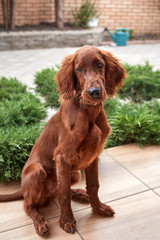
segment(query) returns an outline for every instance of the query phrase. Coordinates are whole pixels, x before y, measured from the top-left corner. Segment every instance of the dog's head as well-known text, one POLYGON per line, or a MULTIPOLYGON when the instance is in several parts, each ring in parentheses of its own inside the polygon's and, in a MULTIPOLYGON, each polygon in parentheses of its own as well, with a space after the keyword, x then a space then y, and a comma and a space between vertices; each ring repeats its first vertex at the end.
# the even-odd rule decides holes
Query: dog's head
POLYGON ((59 91, 63 99, 67 99, 72 98, 74 94, 77 94, 80 98, 89 103, 99 103, 104 101, 107 97, 112 96, 116 93, 121 86, 126 75, 126 72, 120 62, 111 53, 97 49, 96 47, 88 46, 84 46, 78 50, 75 54, 67 56, 64 61, 56 77, 57 82, 59 91))

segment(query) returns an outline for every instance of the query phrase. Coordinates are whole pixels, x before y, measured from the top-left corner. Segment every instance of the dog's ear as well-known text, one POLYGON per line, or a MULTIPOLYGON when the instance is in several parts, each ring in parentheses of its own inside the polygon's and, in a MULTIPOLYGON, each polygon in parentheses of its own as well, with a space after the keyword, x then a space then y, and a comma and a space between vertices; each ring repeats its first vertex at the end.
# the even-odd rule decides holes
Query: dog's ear
POLYGON ((104 51, 100 50, 100 53, 103 58, 105 62, 105 87, 106 91, 109 96, 113 96, 119 89, 122 85, 125 78, 126 76, 127 78, 127 74, 124 68, 117 58, 112 55, 111 53, 104 51))
POLYGON ((67 99, 72 98, 74 89, 73 69, 74 60, 73 59, 73 55, 68 55, 64 60, 55 78, 58 86, 58 88, 60 95, 63 99, 67 99))

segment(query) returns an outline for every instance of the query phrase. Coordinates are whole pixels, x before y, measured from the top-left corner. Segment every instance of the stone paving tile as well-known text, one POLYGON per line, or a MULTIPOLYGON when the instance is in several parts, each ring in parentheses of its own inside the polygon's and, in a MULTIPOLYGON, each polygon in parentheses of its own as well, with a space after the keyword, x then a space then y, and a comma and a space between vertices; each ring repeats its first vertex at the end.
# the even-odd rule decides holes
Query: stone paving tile
POLYGON ((132 144, 125 145, 125 149, 124 146, 124 145, 113 147, 106 149, 107 153, 111 156, 114 157, 118 155, 124 155, 130 153, 134 153, 138 152, 144 148, 141 148, 137 145, 139 144, 134 143, 132 144))
POLYGON ((156 192, 160 197, 160 187, 156 188, 155 187, 154 192, 156 192))
MULTIPOLYGON (((32 219, 28 216, 26 214, 23 208, 23 200, 19 200, 21 201, 16 201, 0 203, 0 233, 4 231, 8 231, 8 230, 24 226, 33 223, 32 219)), ((51 203, 39 209, 40 214, 41 214, 47 219, 59 216, 60 215, 60 211, 56 204, 53 202, 51 202, 51 203)), ((1 236, 0 238, 1 240, 1 236)))
POLYGON ((132 174, 149 187, 151 188, 155 188, 160 186, 160 163, 159 159, 160 153, 160 145, 156 145, 158 146, 147 146, 143 148, 139 148, 139 152, 138 150, 134 153, 128 152, 125 154, 120 154, 116 155, 116 150, 115 153, 111 153, 112 151, 108 149, 108 153, 110 151, 110 155, 114 154, 114 158, 120 165, 126 167, 124 168, 129 170, 132 174))
POLYGON ((0 239, 3 240, 41 240, 45 239, 62 240, 81 240, 81 238, 77 232, 74 234, 70 234, 65 232, 60 228, 59 223, 59 218, 53 218, 48 221, 49 223, 49 229, 50 231, 48 237, 42 237, 37 234, 36 234, 34 226, 32 224, 18 228, 8 231, 0 233, 0 239))
POLYGON ((150 240, 160 240, 160 230, 159 226, 160 218, 160 197, 152 191, 146 191, 148 192, 138 194, 122 199, 112 202, 111 206, 112 206, 116 213, 113 218, 106 218, 92 214, 90 209, 83 210, 75 214, 75 217, 77 221, 77 228, 83 239, 88 240, 103 240, 107 239, 112 240, 143 240, 141 239, 150 240))
POLYGON ((0 183, 0 194, 10 194, 20 189, 20 184, 21 186, 20 181, 21 180, 16 180, 18 181, 14 181, 7 183, 0 183))

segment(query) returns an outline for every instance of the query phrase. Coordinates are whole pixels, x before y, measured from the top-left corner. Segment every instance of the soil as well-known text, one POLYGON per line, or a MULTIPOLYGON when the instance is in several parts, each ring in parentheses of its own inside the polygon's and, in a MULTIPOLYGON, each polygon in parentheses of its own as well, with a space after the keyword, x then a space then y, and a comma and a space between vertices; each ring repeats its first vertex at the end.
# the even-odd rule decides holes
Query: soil
MULTIPOLYGON (((49 30, 53 31, 58 30, 56 26, 56 23, 41 23, 38 25, 30 25, 16 26, 14 32, 23 31, 45 31, 49 30)), ((69 30, 75 30, 75 29, 83 30, 83 28, 77 28, 77 27, 75 28, 73 25, 69 24, 64 24, 64 31, 69 30)), ((0 25, 0 32, 4 32, 5 30, 3 25, 0 25)), ((12 32, 11 30, 8 31, 12 32)))

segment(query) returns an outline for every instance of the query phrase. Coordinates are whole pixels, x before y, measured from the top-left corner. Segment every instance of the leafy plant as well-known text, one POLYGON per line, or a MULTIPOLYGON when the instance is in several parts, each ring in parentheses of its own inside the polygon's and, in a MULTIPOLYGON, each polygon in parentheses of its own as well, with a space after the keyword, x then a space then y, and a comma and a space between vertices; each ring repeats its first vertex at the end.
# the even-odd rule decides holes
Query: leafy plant
POLYGON ((152 65, 151 67, 147 61, 145 65, 140 65, 132 66, 128 64, 123 65, 127 71, 129 77, 125 80, 123 87, 120 89, 118 94, 120 98, 126 98, 130 99, 135 102, 141 102, 150 100, 153 98, 160 98, 160 72, 159 70, 155 71, 153 71, 152 65))
POLYGON ((0 118, 0 127, 8 126, 7 127, 13 126, 17 126, 24 125, 22 124, 28 125, 40 122, 40 121, 46 117, 46 110, 44 106, 37 97, 28 92, 24 93, 26 94, 22 93, 17 95, 17 99, 18 98, 20 97, 19 101, 15 101, 16 95, 13 98, 12 96, 12 100, 8 100, 0 102, 0 113, 1 111, 0 118))
POLYGON ((5 100, 13 100, 13 99, 17 101, 19 101, 21 97, 21 93, 22 94, 26 93, 26 86, 22 84, 15 78, 8 79, 4 77, 3 76, 0 80, 0 101, 5 100))
POLYGON ((17 179, 20 177, 23 166, 26 161, 33 146, 43 128, 41 121, 46 117, 46 109, 43 103, 40 102, 39 98, 26 91, 26 86, 21 84, 18 80, 13 78, 9 79, 3 77, 0 80, 0 138, 0 181, 8 181, 12 179, 17 179))
POLYGON ((28 157, 33 146, 40 134, 43 128, 44 127, 38 124, 34 124, 34 125, 27 126, 23 125, 19 127, 12 126, 3 128, 0 128, 0 181, 5 182, 5 181, 9 181, 12 179, 16 180, 20 178, 21 176, 22 169, 28 157))
POLYGON ((104 103, 104 107, 106 114, 107 112, 107 117, 110 117, 114 115, 117 110, 117 108, 120 108, 121 106, 120 102, 119 102, 118 98, 110 98, 105 102, 104 103))
MULTIPOLYGON (((119 106, 117 106, 113 115, 108 117, 108 120, 112 128, 112 133, 109 137, 106 144, 107 147, 111 147, 135 142, 139 143, 140 145, 153 144, 160 144, 160 104, 158 101, 154 100, 154 101, 142 103, 143 104, 137 104, 132 102, 126 103, 119 103, 119 106)), ((106 111, 106 116, 107 114, 107 109, 105 109, 106 111)))
POLYGON ((98 12, 96 8, 95 3, 89 0, 83 0, 81 5, 79 9, 76 8, 76 9, 72 11, 72 12, 74 19, 74 23, 75 27, 79 26, 85 28, 87 27, 87 24, 91 18, 99 16, 98 15, 98 12))
POLYGON ((130 29, 130 38, 132 38, 134 33, 134 30, 132 29, 130 29))
POLYGON ((56 68, 49 68, 45 69, 36 73, 35 77, 36 91, 37 92, 39 93, 45 98, 47 106, 55 107, 59 107, 59 105, 60 105, 58 101, 59 97, 58 90, 57 92, 57 87, 55 81, 53 80, 57 72, 58 71, 54 69, 56 68))

